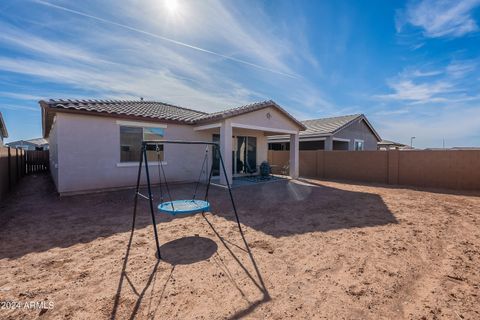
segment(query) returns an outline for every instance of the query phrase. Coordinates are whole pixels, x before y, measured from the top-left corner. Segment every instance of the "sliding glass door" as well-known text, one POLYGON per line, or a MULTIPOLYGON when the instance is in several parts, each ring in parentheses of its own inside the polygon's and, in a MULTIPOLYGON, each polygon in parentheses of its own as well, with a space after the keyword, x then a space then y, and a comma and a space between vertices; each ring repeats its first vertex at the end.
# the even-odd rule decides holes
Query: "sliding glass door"
POLYGON ((256 154, 257 148, 256 137, 237 136, 236 138, 237 142, 236 146, 236 150, 235 174, 252 174, 257 171, 256 164, 256 154))
MULTIPOLYGON (((234 136, 232 139, 232 174, 236 175, 253 174, 257 172, 257 141, 256 137, 238 136, 234 136)), ((213 175, 218 176, 220 172, 220 160, 217 154, 213 154, 213 175)), ((220 143, 220 135, 214 133, 212 141, 215 142, 220 143)))

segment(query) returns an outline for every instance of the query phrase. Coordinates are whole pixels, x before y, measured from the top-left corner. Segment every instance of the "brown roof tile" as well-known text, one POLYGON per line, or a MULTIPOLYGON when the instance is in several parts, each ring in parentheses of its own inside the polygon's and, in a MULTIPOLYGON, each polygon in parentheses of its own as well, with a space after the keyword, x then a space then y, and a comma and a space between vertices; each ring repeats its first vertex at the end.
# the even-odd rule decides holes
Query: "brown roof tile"
POLYGON ((168 120, 189 123, 193 123, 194 120, 206 114, 206 113, 169 104, 160 102, 148 101, 136 101, 114 100, 52 100, 52 99, 44 103, 51 109, 67 109, 74 110, 95 112, 113 114, 151 118, 162 120, 168 120))

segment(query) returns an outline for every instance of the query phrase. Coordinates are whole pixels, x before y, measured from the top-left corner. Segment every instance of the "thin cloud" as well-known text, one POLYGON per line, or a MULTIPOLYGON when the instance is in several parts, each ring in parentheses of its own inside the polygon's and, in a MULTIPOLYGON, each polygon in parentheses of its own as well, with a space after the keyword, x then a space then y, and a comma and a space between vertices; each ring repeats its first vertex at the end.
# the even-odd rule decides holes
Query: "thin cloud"
MULTIPOLYGON (((474 137, 480 136, 480 128, 477 121, 480 117, 480 108, 477 106, 469 108, 464 108, 463 112, 458 112, 458 108, 453 107, 439 111, 436 107, 429 113, 423 114, 421 118, 416 114, 397 115, 394 117, 386 117, 383 115, 379 115, 378 128, 382 133, 382 136, 391 137, 403 143, 410 141, 410 137, 416 136, 415 144, 432 147, 441 147, 444 137, 448 147, 459 146, 476 146, 474 137)), ((371 117, 376 120, 376 116, 371 117)))
POLYGON ((210 54, 235 62, 266 71, 295 79, 300 77, 297 75, 291 74, 276 70, 263 66, 244 60, 229 56, 213 51, 179 41, 134 27, 123 24, 113 21, 109 20, 65 7, 53 4, 45 1, 39 0, 34 0, 36 3, 60 10, 81 16, 98 21, 112 25, 132 31, 158 39, 194 50, 210 54))
POLYGON ((406 25, 410 25, 423 29, 423 35, 430 38, 447 37, 460 37, 470 33, 476 32, 480 29, 472 16, 473 9, 480 5, 480 0, 445 0, 441 1, 435 0, 424 0, 419 2, 410 2, 405 10, 397 11, 396 22, 397 31, 401 33, 406 25))
POLYGON ((6 104, 1 104, 0 107, 0 111, 1 109, 18 111, 20 110, 29 111, 40 112, 40 108, 37 108, 20 105, 6 104))
POLYGON ((475 70, 477 66, 477 63, 473 61, 463 61, 461 62, 454 62, 448 65, 446 69, 446 72, 450 75, 455 78, 462 78, 464 77, 475 70))
POLYGON ((419 84, 409 80, 400 80, 398 81, 390 81, 389 84, 390 88, 395 92, 391 94, 379 95, 374 96, 377 98, 395 100, 401 100, 419 103, 434 102, 445 102, 444 98, 439 97, 440 94, 446 93, 452 90, 453 86, 452 84, 446 82, 426 83, 419 84))
POLYGON ((250 99, 251 92, 247 90, 242 91, 236 86, 233 91, 221 87, 221 91, 207 93, 203 90, 194 88, 183 81, 173 76, 165 69, 159 69, 153 70, 125 65, 121 68, 115 69, 101 69, 98 65, 94 68, 85 66, 81 68, 74 66, 63 66, 52 63, 26 59, 0 58, 0 69, 3 70, 41 78, 50 82, 70 85, 80 90, 95 92, 97 96, 117 97, 121 96, 146 97, 156 97, 161 96, 163 101, 188 106, 194 106, 200 109, 221 109, 228 105, 239 105, 247 103, 250 99))
POLYGON ((379 94, 372 96, 376 99, 395 101, 403 101, 412 104, 439 103, 452 103, 465 102, 477 100, 477 96, 469 95, 465 83, 469 83, 472 78, 468 76, 475 71, 477 67, 477 62, 469 60, 455 61, 442 68, 431 69, 413 68, 407 68, 396 77, 387 80, 387 84, 394 93, 384 94, 379 94))
MULTIPOLYGON (((198 54, 199 50, 187 50, 171 45, 166 41, 159 41, 146 30, 155 30, 160 34, 170 34, 171 30, 162 28, 156 16, 140 10, 146 10, 147 6, 131 6, 132 10, 125 11, 121 8, 103 8, 122 21, 132 21, 128 24, 142 26, 136 33, 124 32, 130 28, 127 24, 121 27, 109 20, 97 17, 83 19, 84 12, 75 13, 80 19, 55 15, 55 29, 45 26, 19 29, 6 22, 0 22, 3 33, 0 37, 0 43, 17 51, 18 55, 0 58, 0 69, 21 75, 28 75, 29 79, 59 86, 72 93, 62 97, 122 98, 129 97, 134 98, 143 97, 187 106, 206 111, 215 111, 260 100, 273 99, 284 105, 291 105, 293 109, 306 109, 317 112, 326 108, 331 110, 333 106, 321 91, 304 78, 280 77, 271 72, 261 74, 245 71, 244 64, 233 64, 228 60, 213 54, 198 54), (91 28, 96 21, 115 26, 91 28), (269 90, 277 91, 276 95, 264 94, 269 90), (278 88, 289 88, 288 92, 282 90, 278 93, 278 88), (63 27, 61 34, 56 30, 59 26, 63 27)), ((301 48, 295 45, 298 39, 289 39, 264 26, 272 25, 260 6, 253 9, 245 7, 241 14, 223 2, 211 1, 207 8, 199 7, 204 11, 198 11, 196 2, 188 3, 191 13, 195 12, 195 21, 188 20, 188 28, 174 33, 181 38, 193 38, 198 41, 240 57, 247 57, 270 64, 269 69, 291 74, 290 67, 296 65, 290 60, 311 64, 315 62, 309 59, 307 39, 303 39, 301 48), (217 19, 211 19, 212 9, 217 19), (292 54, 299 55, 293 59, 292 54)), ((64 11, 53 4, 39 0, 41 4, 64 11)), ((182 28, 181 21, 175 21, 175 28, 182 28)))

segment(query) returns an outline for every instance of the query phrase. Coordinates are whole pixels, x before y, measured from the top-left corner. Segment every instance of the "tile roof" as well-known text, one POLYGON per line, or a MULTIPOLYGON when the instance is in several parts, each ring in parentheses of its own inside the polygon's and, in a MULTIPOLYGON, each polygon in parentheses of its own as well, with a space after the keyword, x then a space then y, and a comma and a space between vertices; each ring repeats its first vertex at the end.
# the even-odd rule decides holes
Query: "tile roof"
POLYGON ((3 119, 2 113, 0 111, 0 133, 3 138, 7 138, 8 136, 8 132, 5 123, 3 119))
POLYGON ((148 101, 104 100, 51 100, 44 102, 50 109, 66 109, 82 111, 87 111, 112 114, 143 117, 162 120, 167 120, 191 123, 197 118, 207 114, 206 113, 169 104, 160 102, 148 101))
MULTIPOLYGON (((376 137, 379 142, 381 138, 367 119, 363 114, 354 114, 352 115, 348 115, 335 117, 323 118, 308 120, 301 121, 307 129, 300 132, 300 137, 309 137, 326 136, 334 134, 353 123, 354 121, 359 120, 364 120, 367 125, 371 130, 376 137)), ((283 135, 279 136, 269 137, 269 140, 283 140, 289 137, 288 136, 283 135)))
POLYGON ((306 127, 272 100, 264 101, 222 111, 213 113, 207 113, 165 103, 152 101, 112 100, 52 100, 39 102, 44 111, 44 136, 48 136, 54 112, 64 110, 80 112, 90 112, 94 113, 147 118, 154 120, 158 120, 178 122, 188 124, 193 124, 210 122, 227 118, 273 106, 298 125, 302 130, 306 127))
POLYGON ((42 138, 36 138, 34 139, 24 140, 20 140, 14 141, 7 143, 7 145, 14 146, 20 144, 32 144, 37 146, 41 146, 49 144, 49 143, 46 139, 42 138))
POLYGON ((304 135, 309 135, 313 134, 318 135, 326 135, 335 133, 337 131, 353 121, 354 120, 362 116, 362 114, 356 114, 352 115, 348 115, 336 117, 315 119, 302 121, 302 123, 308 128, 300 134, 304 135))

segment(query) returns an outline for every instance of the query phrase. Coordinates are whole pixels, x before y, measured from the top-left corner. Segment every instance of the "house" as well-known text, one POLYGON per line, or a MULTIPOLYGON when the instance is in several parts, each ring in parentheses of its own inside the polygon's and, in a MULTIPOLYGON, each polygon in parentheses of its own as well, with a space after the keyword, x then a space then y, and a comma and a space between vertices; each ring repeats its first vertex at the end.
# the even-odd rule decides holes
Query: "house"
POLYGON ((412 149, 410 146, 396 142, 388 140, 381 140, 377 145, 378 150, 397 150, 412 149))
MULTIPOLYGON (((227 177, 231 181, 232 176, 248 174, 256 171, 261 162, 268 159, 268 136, 287 135, 290 139, 290 176, 298 178, 299 167, 299 132, 307 128, 273 101, 265 101, 214 113, 207 113, 160 102, 149 101, 91 100, 41 100, 43 136, 50 141, 50 163, 51 173, 59 194, 64 194, 131 186, 135 185, 142 140, 194 140, 218 142, 224 159, 227 177)), ((165 169, 169 181, 184 182, 192 181, 198 178, 206 150, 204 145, 181 145, 165 144, 161 152, 148 151, 149 165, 155 173, 160 160, 165 169)), ((219 159, 210 153, 208 157, 208 163, 213 165, 215 175, 219 176, 220 183, 225 184, 225 177, 219 166, 219 159)), ((158 183, 158 177, 152 183, 158 183)))
POLYGON ((3 143, 4 139, 8 137, 8 132, 5 123, 3 119, 2 113, 0 111, 0 146, 3 146, 3 143))
MULTIPOLYGON (((364 114, 355 114, 343 116, 302 121, 306 128, 305 131, 300 132, 300 138, 299 146, 300 150, 348 150, 352 151, 371 150, 377 150, 377 143, 382 140, 379 135, 367 119, 364 114)), ((278 136, 269 137, 269 150, 290 150, 288 136, 282 135, 278 136)))
POLYGON ((37 139, 24 140, 20 140, 7 143, 8 146, 15 148, 20 148, 26 150, 47 150, 49 149, 49 145, 47 140, 43 138, 35 138, 37 139))

